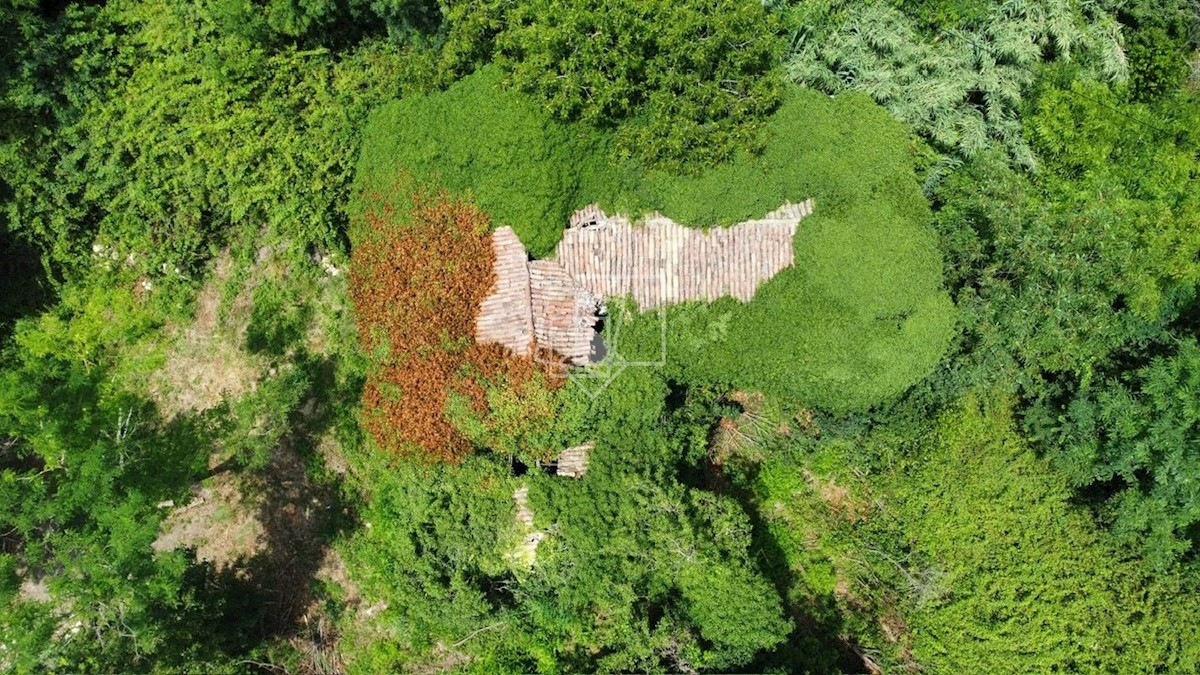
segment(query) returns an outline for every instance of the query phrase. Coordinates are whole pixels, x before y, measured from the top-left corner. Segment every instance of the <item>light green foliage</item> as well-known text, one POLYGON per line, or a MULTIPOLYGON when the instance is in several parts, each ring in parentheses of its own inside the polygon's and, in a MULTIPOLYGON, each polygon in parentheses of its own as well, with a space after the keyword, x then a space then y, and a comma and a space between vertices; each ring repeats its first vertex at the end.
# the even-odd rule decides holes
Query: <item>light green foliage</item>
POLYGON ((1199 609, 1191 582, 1174 574, 1157 574, 1095 525, 1086 511, 1071 503, 1070 491, 1053 468, 1035 455, 1016 431, 1009 401, 998 400, 985 404, 970 396, 930 426, 880 428, 865 436, 825 442, 822 449, 795 454, 798 466, 778 458, 763 468, 756 487, 764 517, 783 548, 786 564, 804 574, 794 587, 793 600, 803 606, 836 605, 867 651, 878 656, 887 670, 911 667, 913 663, 932 673, 1121 672, 1191 672, 1198 664, 1196 613, 1199 609), (877 616, 884 619, 893 637, 880 633, 877 616), (877 475, 867 475, 871 463, 878 467, 877 475))
POLYGON ((937 23, 933 35, 926 35, 911 16, 885 2, 824 1, 798 4, 786 11, 786 23, 794 28, 794 52, 786 64, 791 79, 829 92, 858 91, 866 93, 939 147, 971 158, 988 147, 1003 147, 1019 165, 1034 166, 1035 158, 1023 136, 1018 114, 1043 61, 1082 61, 1107 78, 1118 80, 1125 76, 1126 66, 1121 46, 1119 26, 1111 16, 1092 6, 1085 10, 1070 0, 987 2, 987 6, 948 10, 943 3, 921 3, 914 14, 937 23), (940 24, 950 18, 955 24, 940 24))
POLYGON ((579 120, 598 126, 617 126, 616 139, 622 154, 678 170, 694 171, 701 165, 727 159, 739 149, 757 147, 760 123, 778 104, 781 80, 776 61, 781 47, 761 3, 754 0, 630 0, 563 3, 548 0, 513 3, 504 18, 506 26, 497 39, 498 53, 513 85, 537 96, 551 113, 561 120, 579 120))
POLYGON ((745 560, 725 562, 700 559, 685 566, 680 575, 680 588, 687 613, 697 624, 704 639, 720 647, 720 651, 699 662, 709 669, 731 668, 747 663, 765 646, 776 646, 791 627, 782 615, 778 594, 767 581, 748 567, 745 560))
MULTIPOLYGON (((265 468, 283 445, 300 454, 309 442, 300 430, 317 415, 314 405, 304 414, 304 400, 348 395, 335 378, 324 378, 318 358, 276 361, 275 371, 258 379, 252 393, 201 412, 175 409, 169 418, 145 392, 147 382, 164 363, 165 322, 190 322, 192 308, 173 304, 179 293, 168 289, 146 294, 135 273, 117 265, 107 271, 101 263, 95 270, 60 287, 59 303, 49 312, 17 322, 13 338, 0 357, 0 525, 25 583, 42 580, 49 601, 7 596, 0 607, 0 638, 17 671, 124 672, 199 669, 215 672, 233 672, 235 659, 265 647, 267 625, 281 613, 270 605, 262 557, 237 562, 254 580, 198 562, 189 550, 155 551, 169 505, 189 503, 199 482, 214 472, 245 470, 248 474, 265 468)), ((204 348, 229 349, 216 339, 204 348)), ((299 272, 290 281, 303 288, 299 272)), ((225 354, 205 354, 216 362, 225 354)))
POLYGON ((448 401, 448 415, 458 429, 476 446, 514 457, 528 465, 551 460, 563 449, 584 441, 576 437, 587 403, 567 390, 549 388, 540 373, 533 378, 516 385, 506 382, 486 383, 488 409, 480 415, 472 411, 464 397, 452 392, 448 401))
POLYGON ((1051 89, 1040 97, 1027 125, 1049 175, 1045 181, 1049 197, 1060 212, 1077 214, 1074 229, 1098 230, 1096 222, 1108 227, 1096 241, 1102 246, 1120 240, 1119 249, 1099 253, 1119 270, 1112 281, 1117 295, 1123 296, 1136 314, 1145 318, 1156 318, 1176 293, 1200 281, 1200 263, 1193 257, 1200 248, 1200 194, 1195 189, 1195 174, 1200 166, 1200 111, 1194 98, 1186 95, 1154 107, 1135 104, 1121 105, 1110 89, 1095 83, 1075 82, 1067 89, 1051 89))
POLYGON ((500 72, 488 67, 443 92, 406 98, 381 108, 372 118, 364 135, 364 147, 357 177, 366 201, 397 189, 410 189, 403 181, 410 178, 421 184, 437 184, 457 194, 467 194, 494 219, 495 224, 512 226, 531 253, 548 254, 557 240, 573 205, 576 164, 591 160, 572 151, 573 142, 564 129, 551 122, 523 96, 500 88, 500 72))
MULTIPOLYGON (((360 169, 361 183, 369 193, 409 173, 420 181, 437 179, 453 191, 472 193, 499 223, 513 226, 534 255, 547 253, 558 240, 570 210, 596 200, 609 212, 640 214, 656 210, 691 226, 726 225, 764 215, 786 202, 815 198, 817 213, 801 223, 796 240, 796 269, 784 271, 747 307, 721 302, 710 308, 687 307, 672 311, 668 355, 689 376, 763 389, 838 410, 860 409, 891 399, 931 370, 946 348, 953 319, 951 306, 941 287, 940 264, 927 207, 914 175, 905 131, 865 98, 852 96, 831 100, 814 92, 794 91, 763 131, 767 144, 760 156, 743 153, 729 163, 687 176, 606 161, 607 141, 577 127, 564 127, 535 112, 529 99, 496 88, 497 73, 484 70, 445 92, 392 103, 373 120, 360 169)), ((657 314, 620 341, 648 359, 658 360, 657 314)))
MULTIPOLYGON (((512 499, 514 484, 505 465, 482 458, 469 458, 461 466, 404 464, 389 466, 384 457, 362 457, 362 468, 371 472, 371 494, 360 515, 364 529, 347 545, 347 562, 366 596, 388 603, 376 622, 387 630, 362 641, 362 652, 353 654, 357 672, 392 671, 397 664, 421 659, 438 640, 451 645, 489 623, 505 620, 505 607, 488 596, 507 571, 502 549, 512 541, 505 533, 515 530, 512 499)), ((495 645, 497 636, 489 630, 469 644, 472 651, 495 645)))
MULTIPOLYGON (((652 173, 647 180, 655 200, 667 214, 689 225, 760 217, 784 202, 814 197, 816 213, 800 223, 795 241, 795 265, 764 285, 750 304, 722 301, 709 307, 687 306, 669 311, 667 358, 691 378, 711 379, 785 396, 835 410, 861 409, 891 399, 930 371, 942 356, 950 338, 954 311, 941 285, 941 263, 928 222, 930 214, 913 175, 904 131, 864 98, 849 96, 832 100, 812 92, 795 92, 769 123, 769 143, 761 158, 745 158, 693 178, 674 178, 652 173)), ((618 349, 633 348, 626 358, 650 357, 658 351, 657 313, 620 334, 618 349)))
POLYGON ((938 672, 1044 672, 1067 669, 1125 672, 1191 671, 1200 665, 1195 617, 1197 597, 1173 576, 1152 577, 1141 561, 1127 559, 1119 547, 1095 530, 1088 516, 1068 504, 1069 492, 1015 433, 1011 417, 1003 403, 984 408, 972 400, 942 419, 934 441, 898 487, 893 509, 915 551, 929 556, 941 570, 938 585, 946 594, 915 609, 909 616, 916 660, 937 664, 938 672))
POLYGON ((90 58, 111 61, 107 73, 72 73, 91 87, 110 83, 111 92, 74 102, 69 121, 35 154, 15 160, 9 178, 15 195, 7 207, 11 223, 52 251, 60 264, 76 263, 96 239, 125 255, 135 253, 138 269, 156 277, 195 272, 196 265, 239 230, 257 233, 263 228, 303 245, 336 247, 362 119, 373 102, 395 96, 408 81, 420 77, 407 72, 399 48, 385 44, 366 45, 351 56, 337 56, 323 49, 302 52, 290 47, 273 52, 234 34, 222 34, 217 22, 196 5, 151 6, 120 2, 104 9, 89 32, 75 38, 90 58), (119 34, 118 59, 106 55, 112 34, 119 34))
POLYGON ((187 419, 164 429, 149 402, 109 379, 117 347, 142 337, 154 326, 125 290, 95 290, 93 294, 69 288, 59 309, 17 326, 13 349, 5 351, 0 372, 0 438, 6 438, 0 480, 0 522, 27 575, 45 575, 51 601, 47 607, 9 596, 0 612, 0 639, 19 672, 64 667, 77 671, 106 672, 134 667, 144 668, 151 655, 165 663, 201 658, 213 645, 200 639, 211 625, 199 614, 187 558, 181 553, 153 554, 151 544, 158 535, 159 516, 153 506, 159 499, 184 497, 191 479, 205 467, 205 444, 211 420, 187 419), (51 636, 62 622, 78 622, 79 629, 68 638, 51 636))
POLYGON ((782 615, 779 598, 758 571, 749 553, 751 527, 739 505, 728 497, 681 485, 677 473, 705 453, 704 431, 712 414, 712 398, 702 391, 684 393, 682 403, 667 405, 665 383, 648 369, 629 369, 604 389, 593 406, 588 427, 596 444, 587 474, 582 480, 542 479, 532 483, 530 497, 538 522, 557 523, 556 533, 541 545, 537 574, 556 594, 567 625, 537 625, 538 634, 580 635, 582 646, 602 647, 610 641, 621 648, 595 662, 604 670, 686 669, 692 667, 719 670, 745 665, 758 651, 778 645, 792 628, 782 615), (598 616, 623 617, 619 620, 597 621, 598 616))

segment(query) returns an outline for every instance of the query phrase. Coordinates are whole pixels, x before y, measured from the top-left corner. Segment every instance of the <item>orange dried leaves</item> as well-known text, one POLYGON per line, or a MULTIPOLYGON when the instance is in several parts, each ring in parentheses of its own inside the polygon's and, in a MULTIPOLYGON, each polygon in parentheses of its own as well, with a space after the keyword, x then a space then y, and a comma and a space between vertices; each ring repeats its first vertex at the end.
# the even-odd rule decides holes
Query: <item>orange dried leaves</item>
POLYGON ((486 388, 480 380, 518 382, 530 378, 540 367, 529 357, 518 357, 498 345, 474 345, 474 327, 480 305, 493 287, 495 276, 489 216, 472 204, 443 193, 416 193, 409 208, 399 210, 387 203, 367 210, 362 239, 354 248, 350 272, 350 288, 360 340, 373 362, 363 393, 364 425, 379 446, 403 454, 417 453, 435 460, 458 462, 471 451, 471 446, 446 417, 446 406, 451 390, 465 394, 477 412, 486 410, 486 388))

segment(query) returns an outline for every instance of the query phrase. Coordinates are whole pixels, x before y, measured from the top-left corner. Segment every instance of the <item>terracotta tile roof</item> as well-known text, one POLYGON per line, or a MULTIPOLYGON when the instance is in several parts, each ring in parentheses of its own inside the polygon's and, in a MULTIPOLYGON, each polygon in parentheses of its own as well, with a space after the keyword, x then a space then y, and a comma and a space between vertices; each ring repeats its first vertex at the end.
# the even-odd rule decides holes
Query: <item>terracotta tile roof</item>
POLYGON ((588 364, 598 303, 607 297, 632 296, 643 310, 696 299, 708 302, 727 295, 748 302, 760 285, 794 262, 792 240, 799 221, 813 212, 812 199, 798 204, 787 204, 760 219, 706 231, 684 227, 657 213, 635 227, 623 216, 608 216, 595 204, 574 213, 553 259, 532 261, 512 229, 501 226, 493 235, 497 281, 490 296, 483 302, 476 326, 476 341, 501 344, 520 354, 528 354, 533 343, 553 349, 575 364, 588 364))
POLYGON ((797 204, 788 204, 758 220, 746 221, 728 228, 713 228, 707 231, 682 226, 659 214, 652 215, 639 226, 633 226, 623 217, 607 217, 595 204, 577 212, 557 249, 555 258, 576 282, 599 297, 632 296, 643 310, 693 300, 711 301, 726 295, 744 301, 752 299, 759 285, 793 263, 792 241, 798 222, 813 211, 812 200, 797 204))
POLYGON ((511 228, 501 227, 494 232, 492 236, 497 281, 490 294, 484 301, 476 321, 476 340, 480 343, 494 343, 502 345, 521 355, 530 353, 533 337, 533 324, 530 309, 530 280, 528 268, 528 257, 524 246, 511 228))

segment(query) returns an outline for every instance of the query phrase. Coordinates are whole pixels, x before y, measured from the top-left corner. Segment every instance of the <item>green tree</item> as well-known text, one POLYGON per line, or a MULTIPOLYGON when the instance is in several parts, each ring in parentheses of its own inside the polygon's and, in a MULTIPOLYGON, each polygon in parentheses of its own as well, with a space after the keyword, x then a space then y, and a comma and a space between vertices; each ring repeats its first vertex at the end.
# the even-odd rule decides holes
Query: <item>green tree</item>
POLYGON ((1196 393, 1200 383, 1200 346, 1189 336, 1168 352, 1138 369, 1120 370, 1081 387, 1063 407, 1035 407, 1029 423, 1056 449, 1050 458, 1076 485, 1108 498, 1102 511, 1114 525, 1114 532, 1127 543, 1140 544, 1156 564, 1163 566, 1183 556, 1194 558, 1195 524, 1200 521, 1200 494, 1195 487, 1200 461, 1195 449, 1200 438, 1200 416, 1196 393))
POLYGON ((760 2, 745 0, 623 0, 616 2, 561 3, 548 0, 515 3, 505 16, 505 27, 497 39, 498 53, 513 85, 536 95, 559 120, 581 120, 599 126, 617 125, 618 146, 623 154, 680 170, 693 170, 698 166, 727 159, 738 149, 759 147, 758 131, 763 121, 779 102, 781 79, 776 65, 781 45, 760 2))
POLYGON ((222 651, 243 639, 218 630, 223 609, 211 575, 184 552, 155 552, 151 546, 158 536, 161 510, 154 505, 164 499, 182 499, 205 467, 214 419, 182 419, 168 428, 159 423, 154 405, 113 382, 114 348, 155 328, 153 318, 121 289, 90 295, 68 288, 62 306, 34 321, 22 321, 0 363, 0 484, 0 517, 5 555, 23 570, 23 581, 42 581, 50 598, 46 601, 8 594, 0 608, 0 640, 17 671, 68 670, 82 672, 149 670, 155 665, 207 663, 217 670, 228 663, 222 651))
POLYGON ((1043 62, 1083 62, 1096 74, 1117 82, 1126 76, 1125 58, 1121 48, 1120 27, 1110 15, 1093 7, 1086 10, 1070 0, 969 3, 970 7, 951 9, 951 3, 920 3, 916 8, 892 6, 899 3, 829 1, 796 3, 785 11, 785 23, 793 33, 793 52, 786 65, 790 79, 830 92, 863 91, 944 151, 971 158, 990 146, 1003 148, 1018 165, 1032 167, 1037 161, 1022 133, 1020 114, 1043 62), (912 15, 938 22, 927 34, 912 15))
MULTIPOLYGON (((1117 531, 1155 533, 1147 548, 1160 561, 1187 547, 1183 539, 1171 544, 1166 533, 1181 534, 1176 516, 1163 511, 1165 504, 1187 493, 1188 478, 1139 455, 1136 444, 1087 438, 1095 406, 1085 402, 1116 381, 1137 391, 1141 368, 1174 342, 1175 326, 1186 322, 1200 277, 1200 194, 1195 190, 1198 109, 1187 92, 1153 104, 1122 102, 1118 93, 1098 83, 1076 82, 1066 87, 1047 87, 1025 124, 1044 167, 1037 177, 1023 176, 1006 167, 1004 158, 982 158, 948 181, 937 194, 943 205, 938 216, 952 263, 951 276, 967 319, 972 348, 960 361, 970 380, 995 382, 1014 388, 1030 405, 1027 421, 1046 452, 1082 491, 1103 496, 1120 495, 1100 508, 1114 518, 1117 531), (1150 474, 1163 485, 1127 490, 1111 483, 1123 467, 1131 467, 1125 479, 1141 483, 1150 474), (1084 417, 1073 423, 1071 409, 1084 417)), ((1147 425, 1179 425, 1174 433, 1187 436, 1188 420, 1160 405, 1146 403, 1147 425)))

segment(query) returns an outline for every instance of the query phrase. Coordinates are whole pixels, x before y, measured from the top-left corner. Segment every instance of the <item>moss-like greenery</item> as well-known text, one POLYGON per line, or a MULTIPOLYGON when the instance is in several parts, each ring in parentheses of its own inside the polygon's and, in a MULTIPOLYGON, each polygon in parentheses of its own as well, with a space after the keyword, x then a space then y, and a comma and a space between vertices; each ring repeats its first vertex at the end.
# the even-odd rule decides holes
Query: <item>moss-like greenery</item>
MULTIPOLYGON (((953 320, 952 307, 941 285, 941 262, 929 221, 931 215, 913 174, 912 145, 902 126, 864 97, 829 98, 814 92, 794 90, 766 127, 767 146, 760 156, 744 153, 731 162, 696 175, 678 175, 611 160, 611 139, 579 126, 560 126, 522 96, 500 89, 498 73, 487 69, 446 91, 389 104, 371 122, 359 171, 363 190, 383 189, 404 174, 440 182, 453 191, 469 194, 500 223, 513 226, 534 255, 547 254, 560 237, 570 211, 595 200, 608 211, 641 214, 656 210, 690 226, 719 226, 761 216, 786 202, 815 198, 816 214, 802 222, 795 243, 797 264, 766 285, 749 305, 727 302, 671 310, 668 351, 670 362, 693 377, 729 382, 837 410, 862 409, 894 397, 931 370, 947 347, 953 320)), ((642 360, 643 345, 654 361, 659 348, 656 314, 634 324, 618 349, 630 360, 642 360)))
POLYGON ((487 68, 440 93, 406 98, 384 106, 370 119, 357 176, 362 190, 387 195, 403 175, 423 184, 436 184, 461 195, 466 195, 491 215, 496 225, 512 226, 528 248, 536 254, 547 254, 558 240, 558 224, 565 223, 573 203, 574 190, 573 163, 581 159, 572 152, 572 142, 564 129, 550 122, 524 96, 501 88, 499 69, 487 68))
MULTIPOLYGON (((896 396, 932 369, 947 347, 953 324, 953 308, 941 285, 941 260, 929 222, 930 213, 915 180, 904 129, 863 97, 833 98, 798 90, 769 123, 772 138, 761 158, 746 158, 693 179, 650 174, 655 196, 666 212, 685 222, 720 223, 760 216, 785 201, 815 198, 815 214, 801 222, 795 241, 795 265, 764 285, 750 304, 723 302, 708 306, 683 307, 669 312, 667 353, 671 363, 689 375, 728 382, 836 410, 861 409, 896 396)), ((637 322, 621 343, 642 351, 658 350, 658 316, 637 322)))

